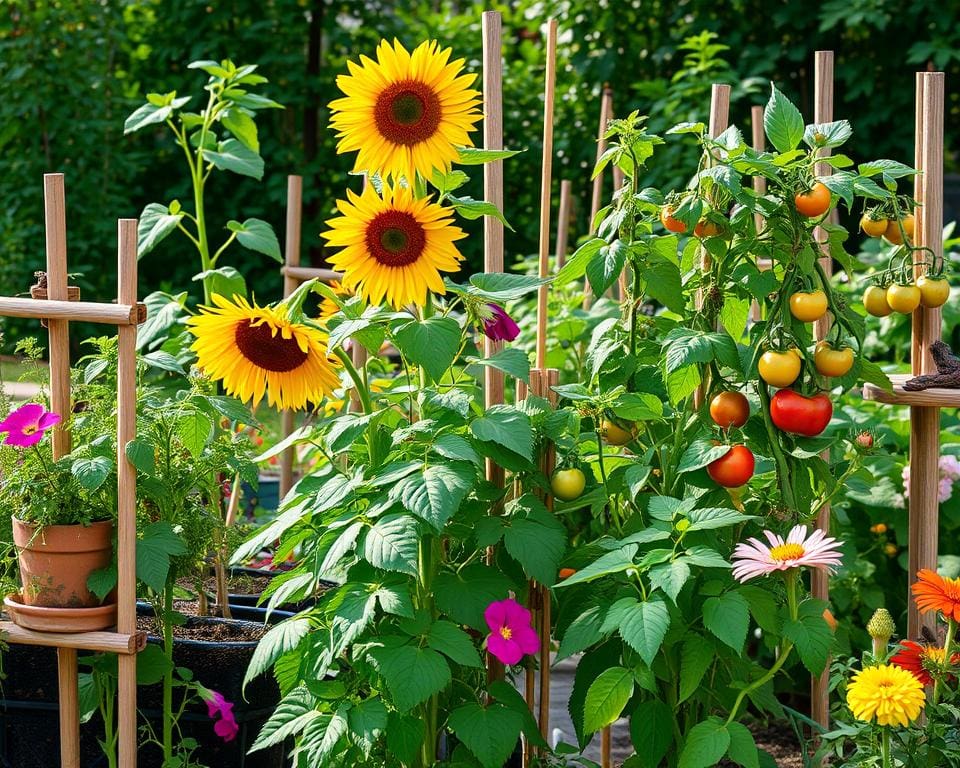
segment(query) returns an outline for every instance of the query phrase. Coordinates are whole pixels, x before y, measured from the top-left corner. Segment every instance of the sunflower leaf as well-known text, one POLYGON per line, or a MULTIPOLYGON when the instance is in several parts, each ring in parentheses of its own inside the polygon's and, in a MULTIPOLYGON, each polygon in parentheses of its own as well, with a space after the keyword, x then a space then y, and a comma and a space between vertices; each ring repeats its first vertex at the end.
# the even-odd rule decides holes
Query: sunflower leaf
POLYGON ((459 348, 461 337, 460 327, 456 320, 448 317, 432 317, 422 321, 412 321, 401 326, 394 334, 398 347, 407 360, 424 369, 434 381, 439 381, 455 359, 459 348))
POLYGON ((272 227, 268 222, 255 218, 250 218, 241 223, 238 228, 233 228, 237 235, 238 242, 246 248, 268 256, 283 264, 283 259, 278 239, 272 227))
POLYGON ((206 161, 211 163, 217 168, 261 180, 264 172, 264 162, 261 156, 245 146, 238 139, 231 138, 219 143, 217 151, 205 148, 202 155, 206 161))
POLYGON ((493 203, 486 201, 479 201, 469 197, 458 197, 448 194, 447 199, 458 214, 464 218, 470 220, 476 219, 485 216, 490 216, 501 222, 505 226, 513 232, 513 228, 507 221, 500 210, 493 203))

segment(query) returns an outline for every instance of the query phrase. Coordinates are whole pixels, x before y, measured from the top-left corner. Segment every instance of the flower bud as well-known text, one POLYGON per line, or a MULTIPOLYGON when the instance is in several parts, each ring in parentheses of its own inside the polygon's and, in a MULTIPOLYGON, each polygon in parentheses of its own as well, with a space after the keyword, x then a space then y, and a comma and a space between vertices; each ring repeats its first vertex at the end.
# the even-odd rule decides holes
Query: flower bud
POLYGON ((886 608, 878 608, 873 615, 867 624, 867 630, 873 640, 873 653, 875 657, 879 658, 885 655, 887 650, 887 646, 896 629, 892 616, 886 608))
POLYGON ((513 341, 520 334, 520 329, 517 323, 498 304, 488 303, 486 308, 491 314, 483 320, 483 333, 493 341, 513 341))

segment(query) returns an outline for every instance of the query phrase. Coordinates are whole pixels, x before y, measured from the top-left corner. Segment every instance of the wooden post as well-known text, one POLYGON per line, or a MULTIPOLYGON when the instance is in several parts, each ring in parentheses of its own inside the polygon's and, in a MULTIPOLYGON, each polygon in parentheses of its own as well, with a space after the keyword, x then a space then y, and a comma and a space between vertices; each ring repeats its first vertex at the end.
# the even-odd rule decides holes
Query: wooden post
MULTIPOLYGON (((118 531, 118 614, 117 631, 129 635, 136 632, 136 470, 126 456, 126 446, 136 436, 137 384, 137 324, 118 327, 118 367, 117 371, 118 413, 117 419, 118 531)), ((137 758, 137 677, 137 654, 118 655, 118 755, 120 767, 135 766, 137 758)), ((118 304, 134 306, 137 302, 138 260, 137 219, 123 219, 118 222, 118 304)))
MULTIPOLYGON (((917 570, 927 568, 936 571, 938 547, 939 418, 939 407, 911 406, 911 418, 909 501, 909 583, 915 582, 917 570)), ((917 75, 917 167, 920 173, 916 178, 915 196, 920 203, 919 220, 914 226, 917 245, 931 249, 935 259, 942 259, 944 73, 938 72, 924 72, 917 75)), ((941 337, 941 314, 939 309, 927 309, 920 307, 913 315, 912 371, 914 375, 934 372, 935 368, 930 353, 930 344, 941 337)), ((913 601, 909 599, 908 620, 908 637, 917 638, 923 626, 935 630, 936 613, 919 614, 913 601)), ((925 270, 918 264, 914 273, 919 275, 925 270)))
MULTIPOLYGON (((287 205, 285 243, 285 267, 296 268, 300 266, 302 215, 302 177, 297 175, 288 175, 287 180, 287 205)), ((280 474, 279 495, 282 500, 293 486, 293 468, 296 458, 296 448, 292 446, 282 452, 280 462, 280 474)), ((294 411, 284 410, 281 415, 281 440, 292 433, 294 422, 294 411)), ((284 273, 283 294, 285 298, 289 296, 296 290, 300 281, 290 274, 284 273)))
POLYGON ((562 179, 560 187, 560 198, 558 215, 557 232, 555 248, 555 267, 557 271, 564 266, 568 250, 569 230, 572 208, 572 181, 562 179))
MULTIPOLYGON (((820 124, 833 121, 833 51, 817 51, 815 55, 814 122, 820 124)), ((820 675, 812 678, 811 691, 811 718, 825 728, 829 728, 829 662, 820 675)), ((817 599, 829 600, 828 574, 826 570, 813 569, 811 576, 812 596, 817 599)), ((816 227, 814 237, 822 244, 823 257, 819 261, 827 278, 832 275, 833 267, 827 243, 827 232, 821 227, 816 227)), ((829 505, 824 505, 817 515, 816 527, 826 533, 830 530, 831 509, 829 505)), ((815 323, 814 338, 818 341, 826 338, 831 326, 831 319, 829 314, 815 323)), ((828 176, 832 170, 828 163, 818 162, 815 168, 817 176, 828 176)), ((831 224, 837 220, 837 213, 835 208, 830 214, 831 224)), ((830 155, 829 149, 822 149, 821 156, 830 155)), ((822 455, 829 461, 829 450, 822 455)))
MULTIPOLYGON (((495 10, 482 13, 483 99, 484 118, 483 123, 484 149, 499 150, 503 148, 502 63, 501 15, 495 10)), ((489 273, 504 272, 504 231, 502 223, 494 217, 486 216, 484 220, 484 272, 489 273)), ((484 164, 484 199, 503 211, 503 162, 498 160, 484 164)), ((503 403, 505 395, 504 373, 489 366, 484 366, 484 402, 486 408, 503 403)), ((503 488, 505 481, 504 469, 488 458, 485 465, 487 479, 498 488, 503 488)), ((488 681, 503 679, 504 666, 488 652, 486 656, 488 681)), ((488 358, 502 349, 502 343, 483 336, 483 355, 488 358)), ((487 561, 490 566, 495 563, 496 550, 491 546, 487 552, 487 561)), ((491 514, 501 514, 502 508, 499 503, 491 510, 491 514)))
MULTIPOLYGON (((547 41, 545 75, 543 143, 541 184, 539 246, 539 277, 544 278, 549 277, 549 256, 551 193, 553 150, 553 131, 557 29, 557 19, 550 19, 547 24, 547 41)), ((549 286, 545 284, 539 287, 538 292, 536 367, 542 369, 546 368, 546 330, 549 286)))
MULTIPOLYGON (((609 86, 605 84, 602 93, 600 114, 597 138, 597 144, 596 161, 598 162, 607 148, 607 141, 605 137, 608 122, 611 118, 613 113, 612 90, 609 86)), ((588 224, 588 232, 592 236, 597 232, 595 221, 602 204, 603 182, 605 173, 601 172, 593 180, 590 213, 588 224)), ((584 288, 584 297, 583 308, 588 309, 592 305, 593 295, 589 281, 585 279, 584 288)))

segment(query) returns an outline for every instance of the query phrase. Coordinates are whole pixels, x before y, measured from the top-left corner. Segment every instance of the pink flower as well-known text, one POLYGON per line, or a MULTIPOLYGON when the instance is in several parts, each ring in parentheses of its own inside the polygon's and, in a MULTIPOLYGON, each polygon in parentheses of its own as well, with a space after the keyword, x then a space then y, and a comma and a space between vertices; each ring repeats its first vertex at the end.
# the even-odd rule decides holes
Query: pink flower
POLYGON ((841 563, 841 555, 836 551, 841 545, 837 540, 827 537, 819 528, 807 537, 807 527, 802 524, 793 527, 786 539, 767 530, 763 532, 769 542, 769 546, 754 538, 737 545, 732 556, 734 577, 741 582, 754 578, 797 567, 807 566, 831 571, 841 563))
POLYGON ((539 649, 540 643, 538 635, 531 625, 531 615, 529 611, 511 598, 505 600, 492 602, 485 610, 485 619, 490 631, 487 640, 487 650, 505 665, 513 665, 519 662, 524 655, 534 653, 539 649))
POLYGON ((486 308, 492 313, 483 320, 483 332, 489 338, 495 341, 513 341, 520 334, 520 329, 517 323, 498 304, 488 303, 486 308))
POLYGON ((226 742, 232 741, 239 732, 239 727, 232 712, 234 704, 230 702, 219 692, 211 690, 206 692, 210 695, 210 699, 204 695, 208 709, 208 716, 212 719, 219 717, 214 726, 215 733, 226 742))
POLYGON ((26 448, 35 445, 41 440, 45 431, 61 421, 61 416, 56 413, 46 411, 43 406, 33 403, 27 403, 9 414, 0 424, 0 433, 8 432, 3 444, 26 448))

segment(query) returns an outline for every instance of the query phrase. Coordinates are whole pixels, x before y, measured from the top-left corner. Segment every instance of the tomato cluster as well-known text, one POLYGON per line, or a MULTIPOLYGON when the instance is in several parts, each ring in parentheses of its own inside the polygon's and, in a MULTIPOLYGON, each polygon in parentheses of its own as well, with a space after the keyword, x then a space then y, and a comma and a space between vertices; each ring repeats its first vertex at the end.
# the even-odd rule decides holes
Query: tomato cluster
POLYGON ((907 214, 901 217, 893 216, 878 209, 872 209, 865 212, 861 218, 860 223, 861 230, 870 237, 878 238, 882 237, 894 245, 901 245, 905 242, 912 242, 914 237, 915 221, 913 214, 907 214))
POLYGON ((895 282, 885 287, 881 285, 871 285, 864 291, 863 304, 869 314, 876 317, 885 317, 894 312, 909 314, 920 307, 929 308, 936 308, 945 304, 950 295, 950 286, 947 280, 940 276, 924 275, 911 282, 895 282))

